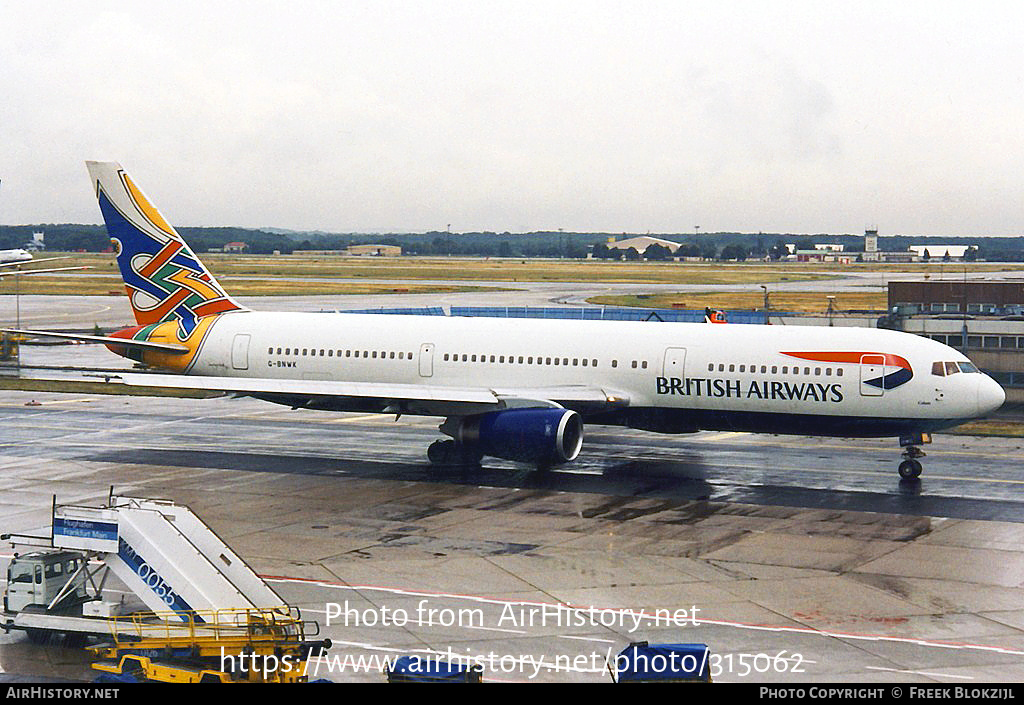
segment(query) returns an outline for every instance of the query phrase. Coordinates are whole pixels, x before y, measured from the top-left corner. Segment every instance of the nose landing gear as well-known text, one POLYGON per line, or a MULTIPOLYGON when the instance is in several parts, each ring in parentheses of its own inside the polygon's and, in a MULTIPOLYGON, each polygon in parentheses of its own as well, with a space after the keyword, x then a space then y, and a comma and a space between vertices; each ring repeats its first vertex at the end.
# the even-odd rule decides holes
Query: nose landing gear
POLYGON ((905 449, 901 456, 903 460, 898 467, 898 471, 901 478, 905 480, 913 480, 919 478, 922 472, 923 468, 921 463, 918 459, 927 455, 917 446, 920 444, 931 443, 931 434, 918 434, 911 436, 904 436, 900 438, 900 443, 905 449))
POLYGON ((902 455, 904 459, 899 465, 898 470, 900 477, 904 479, 917 479, 921 474, 923 468, 921 463, 917 458, 925 456, 925 453, 915 446, 911 446, 906 449, 902 455))

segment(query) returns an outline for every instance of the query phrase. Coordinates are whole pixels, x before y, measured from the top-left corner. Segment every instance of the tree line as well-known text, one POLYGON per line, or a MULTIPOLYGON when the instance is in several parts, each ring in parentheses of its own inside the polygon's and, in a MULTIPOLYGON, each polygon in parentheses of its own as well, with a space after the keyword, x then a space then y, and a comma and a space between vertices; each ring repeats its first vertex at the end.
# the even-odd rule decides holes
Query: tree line
MULTIPOLYGON (((662 245, 651 245, 642 255, 634 249, 624 251, 608 247, 609 238, 625 239, 636 234, 570 233, 558 231, 541 231, 526 233, 494 232, 445 232, 372 234, 360 233, 286 233, 239 227, 181 227, 177 229, 197 253, 218 249, 231 242, 245 242, 251 254, 291 253, 315 250, 340 250, 355 244, 383 244, 400 246, 405 255, 452 256, 583 258, 642 260, 656 261, 682 257, 710 260, 781 259, 787 253, 786 244, 794 244, 799 249, 813 249, 816 243, 843 244, 846 253, 863 253, 863 237, 851 235, 819 235, 721 233, 693 234, 658 234, 658 238, 681 243, 675 254, 662 245)), ((44 232, 46 249, 54 251, 106 252, 111 246, 104 226, 76 224, 40 224, 34 225, 0 226, 0 249, 17 248, 32 240, 33 232, 44 232)), ((1024 237, 996 238, 935 238, 900 236, 884 236, 878 239, 882 251, 904 251, 912 244, 977 244, 977 249, 968 250, 965 260, 982 259, 992 261, 1024 261, 1024 237)), ((945 259, 944 251, 929 251, 930 259, 945 259)))

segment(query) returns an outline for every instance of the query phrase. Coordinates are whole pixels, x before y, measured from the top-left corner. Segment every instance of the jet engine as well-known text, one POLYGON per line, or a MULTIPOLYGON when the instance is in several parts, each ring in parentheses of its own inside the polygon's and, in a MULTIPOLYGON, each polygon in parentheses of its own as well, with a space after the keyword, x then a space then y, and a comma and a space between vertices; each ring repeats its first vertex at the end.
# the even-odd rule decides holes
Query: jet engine
POLYGON ((574 460, 579 454, 583 440, 583 423, 579 414, 570 410, 559 408, 528 408, 524 409, 511 409, 462 418, 454 429, 441 428, 454 438, 457 445, 480 454, 504 459, 541 465, 556 465, 574 460))

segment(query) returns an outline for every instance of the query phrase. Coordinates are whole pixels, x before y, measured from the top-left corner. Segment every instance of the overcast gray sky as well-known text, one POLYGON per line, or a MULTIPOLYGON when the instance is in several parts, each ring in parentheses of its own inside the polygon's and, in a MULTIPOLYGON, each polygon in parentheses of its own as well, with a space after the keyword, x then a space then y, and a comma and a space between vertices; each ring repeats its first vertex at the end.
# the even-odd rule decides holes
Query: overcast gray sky
POLYGON ((873 224, 884 234, 986 235, 1024 233, 1021 191, 1024 174, 1024 2, 721 2, 504 1, 72 2, 0 0, 0 223, 100 222, 83 163, 85 159, 119 160, 173 224, 264 226, 335 231, 534 230, 633 232, 859 232, 873 224))

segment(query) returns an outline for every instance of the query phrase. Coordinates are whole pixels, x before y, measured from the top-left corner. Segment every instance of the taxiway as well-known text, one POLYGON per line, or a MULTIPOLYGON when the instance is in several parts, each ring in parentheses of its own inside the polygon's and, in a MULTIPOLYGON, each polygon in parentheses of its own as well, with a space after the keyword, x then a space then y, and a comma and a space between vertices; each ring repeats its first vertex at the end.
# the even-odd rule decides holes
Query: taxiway
MULTIPOLYGON (((439 470, 427 467, 423 450, 436 433, 436 419, 292 411, 252 400, 139 399, 0 392, 1 525, 5 531, 29 531, 46 525, 52 494, 61 502, 100 502, 112 485, 118 493, 171 499, 189 505, 334 642, 315 675, 339 681, 381 681, 381 658, 408 653, 483 660, 486 681, 609 681, 604 661, 631 641, 706 642, 716 654, 716 680, 768 682, 851 681, 980 682, 1024 679, 1024 485, 1017 475, 1024 453, 1016 440, 941 435, 931 448, 922 482, 901 485, 894 470, 897 451, 891 442, 826 440, 719 433, 674 437, 595 427, 589 430, 580 463, 546 474, 497 460, 478 470, 439 470)), ((0 668, 14 676, 80 678, 90 675, 82 658, 55 646, 38 646, 15 634, 0 637, 0 668)))

